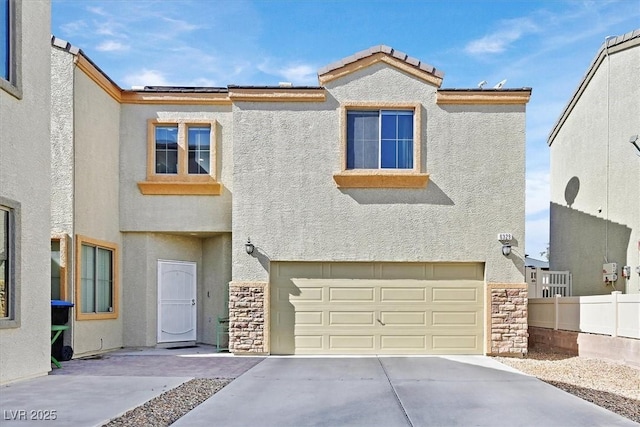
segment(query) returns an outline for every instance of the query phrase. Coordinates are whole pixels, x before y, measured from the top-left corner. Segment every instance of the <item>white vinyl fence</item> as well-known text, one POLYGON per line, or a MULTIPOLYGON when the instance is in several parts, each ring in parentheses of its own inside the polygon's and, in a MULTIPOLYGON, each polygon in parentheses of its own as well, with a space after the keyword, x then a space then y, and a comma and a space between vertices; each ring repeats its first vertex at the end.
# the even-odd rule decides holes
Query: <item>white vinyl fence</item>
POLYGON ((528 322, 530 326, 581 332, 640 339, 640 294, 623 294, 617 290, 608 295, 587 296, 575 297, 563 297, 558 295, 553 298, 530 298, 528 305, 528 322))
POLYGON ((526 281, 528 285, 529 298, 551 298, 557 295, 567 297, 572 295, 572 274, 568 271, 549 271, 538 268, 526 267, 526 281))

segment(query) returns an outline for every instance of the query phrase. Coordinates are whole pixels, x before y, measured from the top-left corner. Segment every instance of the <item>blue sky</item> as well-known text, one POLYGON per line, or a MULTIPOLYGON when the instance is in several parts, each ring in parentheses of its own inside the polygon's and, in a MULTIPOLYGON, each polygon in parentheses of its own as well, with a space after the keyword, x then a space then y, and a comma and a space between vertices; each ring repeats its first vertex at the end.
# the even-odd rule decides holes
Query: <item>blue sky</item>
POLYGON ((491 86, 507 78, 506 88, 533 87, 533 95, 527 107, 527 164, 526 253, 539 258, 548 241, 549 189, 547 136, 607 35, 623 34, 640 27, 640 0, 547 1, 501 0, 397 0, 393 1, 301 0, 52 0, 52 33, 79 47, 122 88, 136 85, 187 85, 191 86, 272 85, 288 80, 296 85, 317 85, 317 69, 373 45, 385 44, 428 63, 445 73, 443 88, 471 88, 484 79, 491 86))

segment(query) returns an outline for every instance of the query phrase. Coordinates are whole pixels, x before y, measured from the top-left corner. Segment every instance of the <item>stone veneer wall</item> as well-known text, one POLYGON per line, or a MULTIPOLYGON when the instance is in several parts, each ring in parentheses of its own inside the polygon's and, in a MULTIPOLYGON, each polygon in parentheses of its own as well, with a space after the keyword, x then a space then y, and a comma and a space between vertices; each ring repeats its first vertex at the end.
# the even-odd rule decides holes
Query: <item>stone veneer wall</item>
POLYGON ((268 352, 268 334, 269 324, 266 309, 269 303, 268 296, 268 284, 264 282, 230 282, 229 287, 229 351, 236 354, 241 353, 264 354, 268 352))
POLYGON ((491 308, 488 324, 489 336, 487 348, 489 354, 496 355, 503 355, 522 356, 528 352, 528 325, 527 321, 528 311, 528 292, 526 284, 490 283, 487 288, 488 292, 487 300, 491 308))

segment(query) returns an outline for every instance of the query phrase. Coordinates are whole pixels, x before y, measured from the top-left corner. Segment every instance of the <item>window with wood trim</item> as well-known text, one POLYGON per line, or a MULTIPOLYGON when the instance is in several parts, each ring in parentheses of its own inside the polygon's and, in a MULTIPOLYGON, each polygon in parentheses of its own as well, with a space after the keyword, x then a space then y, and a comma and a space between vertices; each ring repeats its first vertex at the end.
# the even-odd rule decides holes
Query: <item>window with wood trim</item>
POLYGON ((118 318, 118 249, 116 244, 77 235, 76 240, 76 314, 77 320, 105 319, 118 318))
POLYGON ((191 195, 195 194, 208 195, 218 195, 221 191, 221 185, 216 180, 216 137, 217 127, 215 121, 207 120, 164 121, 155 119, 148 121, 147 156, 147 174, 146 181, 137 183, 142 194, 191 195))
POLYGON ((334 175, 335 183, 342 188, 424 188, 428 182, 428 174, 421 172, 421 105, 402 103, 349 103, 342 106, 341 115, 341 132, 342 170, 334 175))

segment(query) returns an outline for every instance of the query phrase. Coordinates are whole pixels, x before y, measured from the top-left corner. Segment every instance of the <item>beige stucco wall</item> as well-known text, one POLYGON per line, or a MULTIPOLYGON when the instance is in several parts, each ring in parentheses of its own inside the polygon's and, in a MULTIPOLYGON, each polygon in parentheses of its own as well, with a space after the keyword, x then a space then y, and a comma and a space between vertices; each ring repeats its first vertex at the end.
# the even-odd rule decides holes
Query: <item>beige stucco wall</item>
POLYGON ((53 46, 51 52, 51 112, 51 178, 52 182, 51 195, 51 232, 55 234, 62 234, 73 235, 73 169, 74 165, 73 130, 74 106, 73 94, 74 56, 53 46))
POLYGON ((486 280, 490 282, 522 283, 524 244, 524 151, 525 107, 521 105, 500 106, 490 105, 459 106, 435 104, 436 88, 381 63, 327 84, 327 100, 323 103, 301 103, 279 104, 236 102, 234 108, 233 281, 267 281, 269 260, 348 261, 473 261, 486 262, 486 280), (432 175, 426 189, 338 189, 332 176, 340 170, 340 104, 351 101, 418 102, 422 104, 422 170, 432 175), (511 232, 516 240, 512 256, 504 258, 496 235, 501 232, 511 232), (244 243, 249 235, 257 248, 256 258, 245 254, 244 243))
POLYGON ((117 319, 99 320, 75 320, 73 326, 73 345, 75 356, 122 347, 123 343, 123 322, 122 318, 123 288, 127 286, 122 273, 122 246, 119 222, 119 150, 120 104, 107 94, 81 70, 76 68, 74 72, 74 114, 73 134, 75 170, 74 174, 73 219, 75 225, 74 236, 81 235, 116 244, 119 250, 118 292, 119 290, 120 312, 117 319))
POLYGON ((50 101, 50 2, 21 2, 21 33, 17 35, 21 40, 22 56, 21 60, 22 98, 17 98, 0 88, 0 200, 5 199, 20 204, 20 237, 16 244, 20 257, 16 265, 19 291, 19 326, 6 327, 0 323, 0 384, 46 374, 50 369, 50 292, 49 271, 50 267, 49 226, 50 198, 50 129, 49 125, 50 101))
MULTIPOLYGON (((202 275, 198 290, 198 341, 210 344, 216 344, 216 327, 218 317, 228 317, 228 285, 231 280, 231 233, 226 233, 208 238, 202 240, 202 275)), ((223 337, 220 344, 224 343, 223 337)))
POLYGON ((120 186, 120 217, 122 231, 227 232, 231 231, 232 166, 232 123, 230 106, 209 106, 205 105, 187 106, 153 105, 122 105, 121 123, 120 186), (147 120, 159 118, 166 119, 209 119, 217 121, 218 126, 217 151, 217 177, 224 186, 223 193, 219 196, 195 196, 141 195, 136 182, 145 181, 147 172, 147 120))
POLYGON ((604 59, 550 146, 551 219, 550 232, 550 268, 554 270, 570 270, 573 275, 573 295, 609 294, 613 289, 629 293, 640 293, 640 278, 634 270, 640 263, 640 158, 629 141, 631 135, 640 135, 640 46, 636 42, 636 47, 615 53, 604 59), (602 266, 605 260, 618 263, 619 279, 614 287, 605 285, 602 279, 602 266), (620 273, 623 265, 631 265, 632 279, 626 284, 620 273))
POLYGON ((197 341, 209 344, 215 344, 215 329, 217 316, 226 315, 225 294, 230 277, 230 234, 223 234, 204 238, 156 233, 132 233, 128 232, 123 234, 124 258, 123 268, 126 281, 124 288, 124 297, 126 302, 123 306, 124 326, 124 346, 155 346, 157 342, 157 260, 196 262, 197 266, 197 304, 198 308, 197 327, 197 341))

